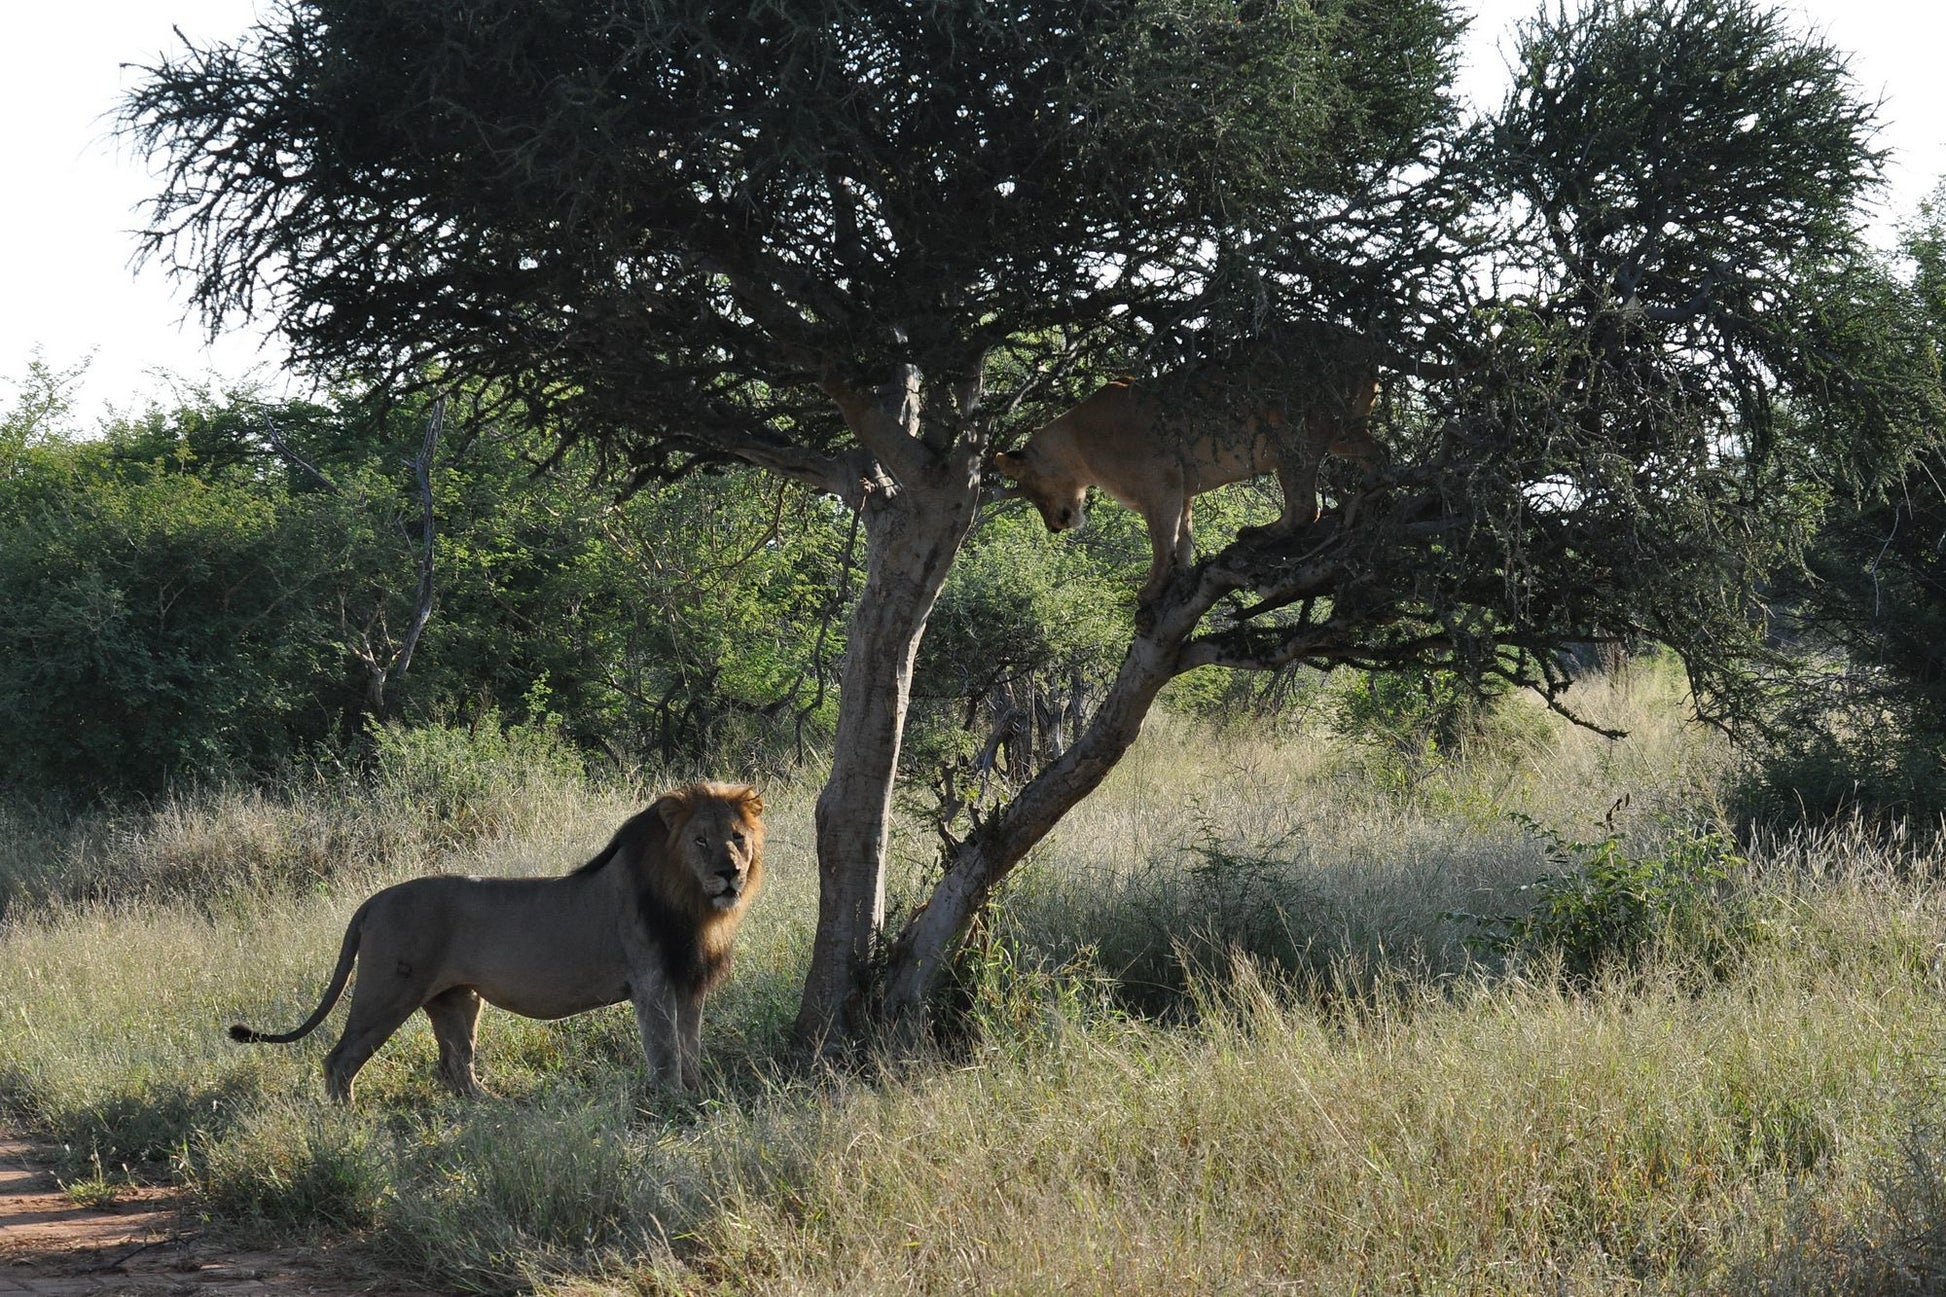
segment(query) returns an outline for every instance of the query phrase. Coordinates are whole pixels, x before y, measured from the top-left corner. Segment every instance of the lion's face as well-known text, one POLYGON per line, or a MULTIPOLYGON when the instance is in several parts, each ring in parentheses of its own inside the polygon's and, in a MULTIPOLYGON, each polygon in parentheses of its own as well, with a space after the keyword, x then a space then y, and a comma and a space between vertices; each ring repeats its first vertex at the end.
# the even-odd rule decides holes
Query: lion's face
POLYGON ((1049 531, 1056 533, 1083 527, 1087 520, 1087 484, 1071 470, 1049 460, 1031 443, 1020 452, 999 452, 991 458, 997 472, 1016 483, 1020 493, 1035 505, 1049 531))
POLYGON ((761 817, 762 799, 747 786, 712 786, 711 795, 673 802, 663 813, 670 830, 670 850, 694 881, 707 907, 721 911, 733 910, 753 896, 761 880, 763 831, 761 817))

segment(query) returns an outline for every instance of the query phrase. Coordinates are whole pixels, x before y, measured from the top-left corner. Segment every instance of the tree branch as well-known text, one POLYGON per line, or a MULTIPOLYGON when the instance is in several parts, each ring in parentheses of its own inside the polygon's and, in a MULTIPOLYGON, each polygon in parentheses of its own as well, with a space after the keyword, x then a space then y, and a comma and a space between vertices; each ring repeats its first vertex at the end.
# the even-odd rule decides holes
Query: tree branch
POLYGON ((289 464, 317 483, 330 494, 339 494, 339 488, 314 465, 297 453, 283 438, 266 408, 263 414, 263 428, 266 439, 277 454, 289 464))
POLYGON ((400 680, 406 675, 416 646, 431 616, 434 596, 435 517, 430 472, 437 443, 443 429, 446 401, 442 396, 435 403, 429 417, 419 453, 412 462, 422 507, 422 547, 418 562, 419 580, 414 612, 406 635, 397 654, 390 674, 400 680))

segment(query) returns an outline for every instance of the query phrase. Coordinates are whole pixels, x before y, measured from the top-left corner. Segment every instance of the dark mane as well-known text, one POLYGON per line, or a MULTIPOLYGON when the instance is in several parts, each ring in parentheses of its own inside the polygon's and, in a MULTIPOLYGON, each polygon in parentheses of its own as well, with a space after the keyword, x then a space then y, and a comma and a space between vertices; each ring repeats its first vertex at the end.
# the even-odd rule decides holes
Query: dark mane
POLYGON ((699 996, 713 987, 728 972, 732 954, 727 946, 714 950, 707 948, 694 918, 684 914, 652 887, 645 887, 637 893, 638 913, 661 959, 665 975, 678 992, 686 996, 699 996))
MULTIPOLYGON (((667 889, 673 886, 680 892, 687 879, 680 880, 661 869, 651 868, 639 879, 635 892, 635 913, 647 933, 670 983, 685 996, 700 997, 727 974, 732 957, 727 938, 711 940, 710 932, 734 932, 735 916, 712 914, 699 896, 694 906, 667 889)), ((593 875, 625 855, 644 862, 666 837, 670 816, 691 812, 700 801, 719 799, 737 805, 755 826, 761 842, 761 823, 753 818, 761 811, 761 801, 750 787, 700 782, 671 792, 623 823, 605 848, 569 876, 593 875)))
POLYGON ((649 836, 645 822, 654 810, 653 806, 627 819, 617 830, 608 844, 589 861, 573 870, 569 876, 579 876, 598 873, 626 849, 638 852, 647 844, 649 836))

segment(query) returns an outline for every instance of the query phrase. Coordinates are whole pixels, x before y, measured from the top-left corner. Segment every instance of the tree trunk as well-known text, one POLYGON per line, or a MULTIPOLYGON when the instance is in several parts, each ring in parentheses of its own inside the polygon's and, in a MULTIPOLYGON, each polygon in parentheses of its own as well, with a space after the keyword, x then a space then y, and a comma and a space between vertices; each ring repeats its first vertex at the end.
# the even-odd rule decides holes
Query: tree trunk
POLYGON ((1108 695, 1065 752, 1025 786, 1001 812, 984 822, 953 851, 932 894, 890 948, 878 1012, 889 1038, 908 1046, 923 1041, 929 1027, 928 1006, 934 991, 974 916, 1013 867, 1076 805, 1096 789, 1134 742, 1160 689, 1180 670, 1181 649, 1205 612, 1226 587, 1206 578, 1185 589, 1180 582, 1154 610, 1154 624, 1134 639, 1108 695))
POLYGON ((800 1050, 817 1057, 843 1049, 860 1027, 857 1008, 884 915, 886 848, 891 802, 916 653, 928 617, 974 516, 979 484, 976 455, 941 455, 942 463, 896 484, 884 480, 869 484, 859 508, 866 537, 866 579, 847 636, 831 774, 816 803, 816 851, 820 876, 819 914, 810 967, 793 1033, 800 1050))

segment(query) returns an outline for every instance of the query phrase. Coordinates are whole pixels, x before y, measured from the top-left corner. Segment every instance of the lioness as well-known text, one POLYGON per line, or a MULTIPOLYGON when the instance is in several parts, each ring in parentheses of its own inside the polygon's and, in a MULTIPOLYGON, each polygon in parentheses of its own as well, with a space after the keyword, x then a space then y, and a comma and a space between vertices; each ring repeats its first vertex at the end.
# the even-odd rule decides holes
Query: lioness
POLYGON ((1360 358, 1320 367, 1324 376, 1299 408, 1247 400, 1227 375, 1207 378, 1191 386, 1191 395, 1170 399, 1126 379, 1111 382, 1033 433, 1019 451, 994 454, 991 465, 1034 503, 1051 533, 1079 527, 1086 522, 1087 488, 1096 486, 1144 518, 1152 544, 1152 567, 1137 597, 1145 605, 1161 592, 1173 568, 1192 562, 1191 501, 1198 494, 1266 472, 1276 472, 1285 499, 1279 520, 1261 532, 1288 533, 1318 519, 1318 472, 1326 452, 1370 462, 1381 450, 1366 428, 1377 393, 1377 365, 1360 358))
POLYGON ((312 1032, 336 1004, 358 959, 359 977, 343 1035, 323 1063, 327 1092, 348 1103, 357 1071, 417 1008, 426 1010, 438 1045, 440 1078, 464 1097, 482 1093, 473 1069, 476 1026, 483 1000, 525 1017, 555 1019, 631 999, 655 1082, 674 1088, 693 1088, 700 1080, 700 1022, 704 995, 728 971, 733 933, 762 882, 762 800, 750 786, 699 782, 666 794, 622 825, 602 852, 567 876, 540 879, 439 876, 411 880, 375 893, 351 917, 331 983, 308 1021, 289 1033, 263 1034, 241 1024, 229 1028, 233 1040, 286 1044, 312 1032))

